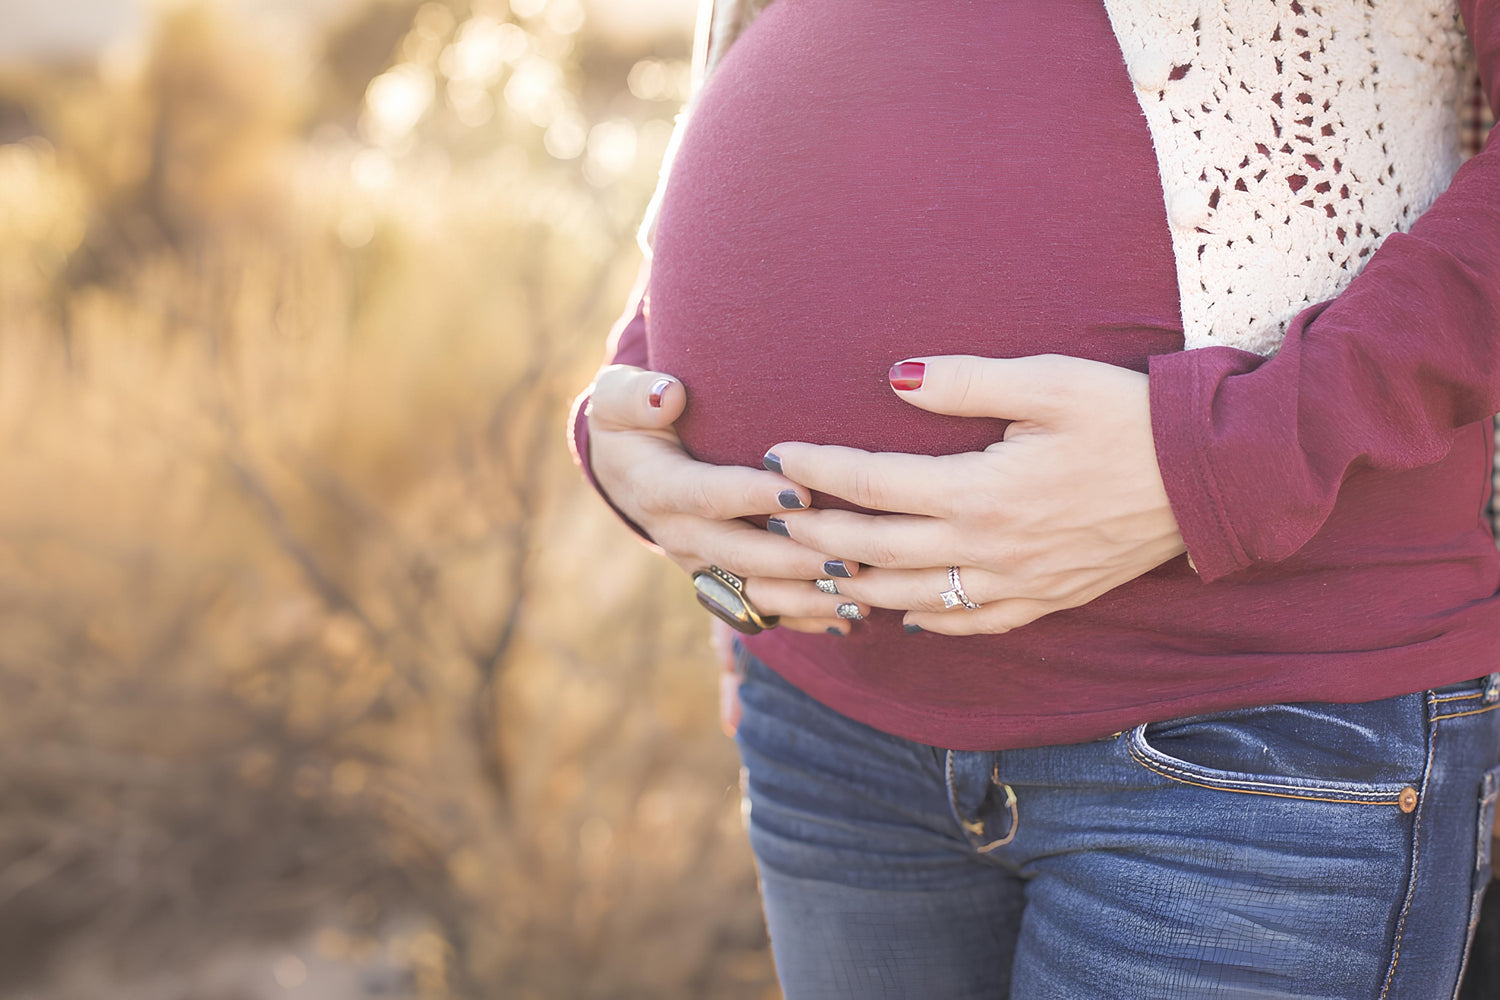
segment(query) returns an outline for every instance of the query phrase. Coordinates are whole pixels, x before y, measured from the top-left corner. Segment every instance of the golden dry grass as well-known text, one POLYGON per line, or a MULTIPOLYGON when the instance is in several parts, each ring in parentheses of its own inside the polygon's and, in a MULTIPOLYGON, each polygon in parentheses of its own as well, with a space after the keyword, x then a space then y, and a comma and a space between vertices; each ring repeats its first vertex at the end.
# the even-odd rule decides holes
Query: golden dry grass
POLYGON ((0 75, 0 100, 30 124, 0 154, 0 623, 0 997, 234 1000, 263 995, 255 984, 211 988, 205 969, 226 952, 265 957, 267 984, 315 961, 385 971, 396 997, 762 997, 775 994, 738 810, 734 748, 717 732, 705 625, 676 572, 649 557, 580 482, 563 445, 567 397, 587 380, 639 262, 632 238, 676 105, 619 94, 632 59, 563 16, 454 5, 383 5, 328 38, 323 58, 304 73, 208 6, 186 8, 163 21, 143 57, 107 68, 13 68, 0 75), (479 64, 451 99, 455 44, 484 17, 526 31, 535 82, 506 100, 521 63, 479 64), (603 141, 576 158, 576 123, 607 119, 640 139, 633 157, 603 141), (344 99, 399 66, 390 114, 344 99), (436 97, 402 132, 400 87, 426 78, 436 97))

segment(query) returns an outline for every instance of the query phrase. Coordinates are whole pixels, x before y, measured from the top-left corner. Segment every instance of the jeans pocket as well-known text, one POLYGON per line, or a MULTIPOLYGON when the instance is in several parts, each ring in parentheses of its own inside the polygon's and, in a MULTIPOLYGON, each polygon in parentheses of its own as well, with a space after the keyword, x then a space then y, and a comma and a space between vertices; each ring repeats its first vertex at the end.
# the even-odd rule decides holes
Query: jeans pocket
POLYGON ((1426 758, 1427 726, 1421 695, 1409 695, 1378 702, 1351 704, 1301 703, 1263 706, 1143 724, 1128 732, 1126 745, 1131 758, 1141 766, 1176 782, 1231 792, 1350 804, 1403 805, 1403 791, 1421 783, 1426 758))

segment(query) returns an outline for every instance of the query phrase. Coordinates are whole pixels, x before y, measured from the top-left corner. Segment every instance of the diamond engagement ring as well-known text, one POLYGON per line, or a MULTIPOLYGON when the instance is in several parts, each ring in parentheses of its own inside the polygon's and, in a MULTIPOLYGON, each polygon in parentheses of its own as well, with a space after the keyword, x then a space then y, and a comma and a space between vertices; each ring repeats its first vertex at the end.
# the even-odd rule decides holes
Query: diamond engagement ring
POLYGON ((949 566, 948 571, 948 577, 950 589, 941 593, 940 597, 945 609, 951 609, 961 606, 969 610, 979 610, 982 606, 971 599, 964 591, 961 583, 959 570, 958 566, 949 566))

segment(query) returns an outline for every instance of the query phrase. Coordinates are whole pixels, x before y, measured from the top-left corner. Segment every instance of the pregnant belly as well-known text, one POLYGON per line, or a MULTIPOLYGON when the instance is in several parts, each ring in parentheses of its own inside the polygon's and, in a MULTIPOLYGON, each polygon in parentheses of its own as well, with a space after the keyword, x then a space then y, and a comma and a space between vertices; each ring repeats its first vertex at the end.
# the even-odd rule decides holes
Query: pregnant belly
POLYGON ((1058 352, 1143 369, 1148 356, 1182 349, 1176 277, 1154 153, 1102 3, 1050 0, 989 4, 934 0, 775 0, 732 46, 702 93, 684 133, 662 200, 650 281, 647 329, 651 366, 683 378, 691 401, 679 428, 688 448, 704 461, 756 465, 766 448, 785 439, 941 455, 980 448, 999 439, 1003 423, 935 416, 899 402, 885 382, 890 364, 911 356, 958 353, 1002 357, 1058 352))

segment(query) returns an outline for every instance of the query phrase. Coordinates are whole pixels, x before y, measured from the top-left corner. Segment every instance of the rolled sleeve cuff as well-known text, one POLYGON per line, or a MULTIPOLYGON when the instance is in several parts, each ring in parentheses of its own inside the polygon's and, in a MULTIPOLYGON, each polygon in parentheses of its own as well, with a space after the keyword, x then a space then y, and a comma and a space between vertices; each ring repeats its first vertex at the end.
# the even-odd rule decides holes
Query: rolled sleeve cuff
POLYGON ((1249 566, 1252 561, 1237 538, 1219 485, 1210 463, 1207 436, 1212 426, 1211 400, 1202 391, 1201 359, 1193 357, 1197 350, 1150 357, 1149 361, 1149 398, 1154 445, 1166 493, 1187 550, 1189 563, 1203 581, 1209 583, 1249 566))

